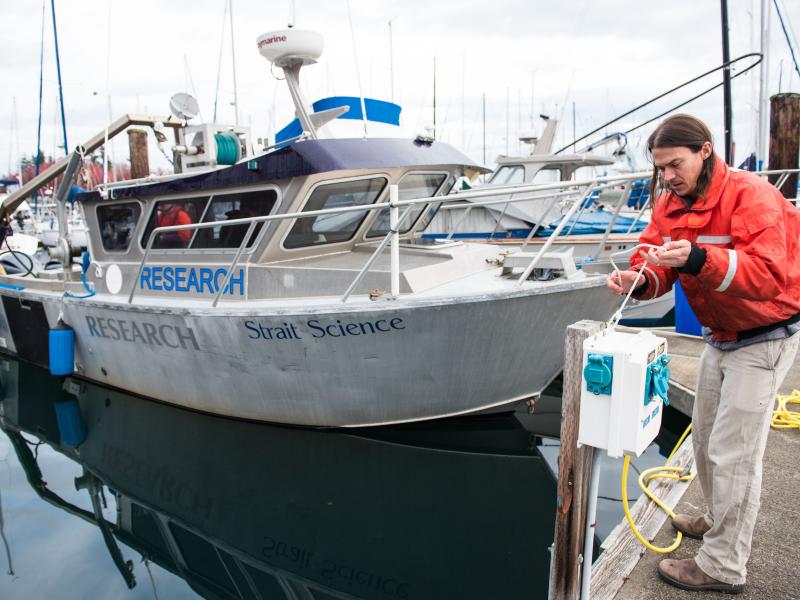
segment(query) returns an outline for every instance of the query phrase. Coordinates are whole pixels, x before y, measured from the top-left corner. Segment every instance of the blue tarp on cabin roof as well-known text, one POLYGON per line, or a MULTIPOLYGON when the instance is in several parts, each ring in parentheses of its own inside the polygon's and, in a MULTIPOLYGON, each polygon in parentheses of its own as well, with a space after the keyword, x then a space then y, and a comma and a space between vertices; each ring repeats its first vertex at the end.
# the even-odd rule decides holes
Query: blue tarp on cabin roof
MULTIPOLYGON (((110 189, 112 199, 156 196, 261 184, 265 182, 340 170, 373 169, 404 167, 430 168, 441 165, 453 165, 466 166, 484 172, 490 172, 450 145, 441 142, 421 143, 406 139, 368 139, 333 139, 300 141, 276 151, 224 168, 186 177, 140 185, 110 189)), ((97 200, 100 196, 96 191, 76 196, 79 201, 97 200)))

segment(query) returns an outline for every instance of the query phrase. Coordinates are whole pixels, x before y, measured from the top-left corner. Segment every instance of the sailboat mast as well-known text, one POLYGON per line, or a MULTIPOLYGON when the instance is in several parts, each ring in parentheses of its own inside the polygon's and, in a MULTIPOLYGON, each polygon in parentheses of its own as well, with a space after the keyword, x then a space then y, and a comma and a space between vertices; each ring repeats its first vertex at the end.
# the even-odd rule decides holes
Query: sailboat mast
POLYGON ((238 93, 238 89, 236 75, 235 43, 234 32, 233 15, 232 0, 229 0, 230 25, 231 37, 231 44, 233 76, 234 98, 235 120, 235 125, 239 126, 239 114, 238 93))
MULTIPOLYGON (((43 0, 42 9, 42 21, 40 47, 40 70, 39 93, 39 105, 37 129, 37 141, 35 161, 35 175, 39 176, 41 163, 40 159, 41 153, 41 130, 43 106, 43 63, 44 41, 45 15, 45 4, 43 0)), ((38 193, 34 193, 34 207, 36 208, 38 197, 38 193)))
POLYGON ((393 44, 392 19, 388 20, 389 40, 389 58, 390 87, 390 98, 393 103, 394 101, 394 85, 393 62, 393 44))
POLYGON ((722 44, 723 64, 727 65, 723 69, 724 123, 725 145, 725 160, 727 164, 731 165, 733 161, 732 130, 732 105, 731 88, 730 59, 730 51, 727 0, 721 0, 722 40, 722 44))
POLYGON ((758 118, 757 167, 760 170, 767 167, 768 153, 768 141, 767 137, 769 112, 768 105, 768 91, 770 19, 770 0, 761 0, 761 28, 760 50, 762 58, 759 68, 760 73, 758 118))
POLYGON ((482 118, 483 128, 482 126, 483 134, 483 164, 486 165, 486 95, 487 94, 483 93, 482 98, 482 118))
POLYGON ((434 55, 433 60, 433 138, 436 139, 436 58, 434 55))
POLYGON ((64 146, 65 155, 69 153, 69 149, 67 139, 63 94, 60 64, 60 60, 55 11, 54 0, 51 0, 51 7, 53 27, 56 60, 59 94, 61 118, 61 122, 63 134, 64 146))

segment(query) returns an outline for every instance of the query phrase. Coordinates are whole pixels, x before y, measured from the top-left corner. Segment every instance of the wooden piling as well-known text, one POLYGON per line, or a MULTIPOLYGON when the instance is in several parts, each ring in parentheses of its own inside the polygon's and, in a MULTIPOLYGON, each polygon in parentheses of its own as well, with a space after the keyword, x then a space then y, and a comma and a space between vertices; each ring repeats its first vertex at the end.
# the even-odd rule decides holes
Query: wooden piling
MULTIPOLYGON (((606 324, 594 321, 581 321, 568 327, 566 333, 559 466, 558 464, 557 506, 553 553, 551 559, 550 600, 579 600, 581 584, 581 555, 583 550, 589 486, 595 449, 589 446, 577 447, 582 379, 583 344, 586 339, 602 330, 606 324)), ((592 557, 586 557, 583 562, 587 568, 591 568, 592 557)))
MULTIPOLYGON (((794 93, 784 93, 775 95, 770 98, 770 133, 769 156, 769 169, 797 169, 800 150, 800 94, 794 93)), ((797 197, 798 174, 791 174, 779 190, 788 199, 793 199, 797 197)), ((780 175, 769 175, 769 181, 773 184, 779 179, 780 175)))
POLYGON ((141 129, 131 128, 127 130, 129 141, 129 147, 131 167, 131 179, 137 179, 146 177, 150 174, 147 141, 147 131, 141 129))

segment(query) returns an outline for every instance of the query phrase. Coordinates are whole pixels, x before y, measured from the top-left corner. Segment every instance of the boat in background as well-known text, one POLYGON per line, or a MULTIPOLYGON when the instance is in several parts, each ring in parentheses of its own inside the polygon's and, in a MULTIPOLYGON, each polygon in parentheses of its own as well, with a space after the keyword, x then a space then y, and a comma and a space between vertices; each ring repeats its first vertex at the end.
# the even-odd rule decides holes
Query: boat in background
MULTIPOLYGON (((550 194, 538 194, 535 198, 522 199, 504 190, 505 186, 566 183, 572 181, 602 180, 605 176, 634 173, 634 165, 627 153, 627 140, 624 134, 612 134, 574 154, 550 154, 558 122, 542 114, 545 124, 541 137, 525 136, 520 139, 531 147, 530 154, 519 156, 497 156, 497 165, 486 184, 474 187, 470 185, 458 186, 451 192, 457 194, 463 189, 496 190, 496 194, 451 205, 437 214, 424 236, 430 238, 480 240, 496 243, 517 244, 531 237, 528 243, 539 243, 554 232, 564 214, 569 208, 569 203, 560 202, 557 188, 550 194), (595 154, 596 149, 617 142, 616 147, 607 155, 595 154)), ((580 247, 583 239, 604 234, 607 230, 621 243, 643 229, 647 222, 648 181, 644 172, 640 178, 611 185, 598 185, 585 200, 578 214, 571 218, 568 231, 558 242, 562 245, 572 241, 580 247)))

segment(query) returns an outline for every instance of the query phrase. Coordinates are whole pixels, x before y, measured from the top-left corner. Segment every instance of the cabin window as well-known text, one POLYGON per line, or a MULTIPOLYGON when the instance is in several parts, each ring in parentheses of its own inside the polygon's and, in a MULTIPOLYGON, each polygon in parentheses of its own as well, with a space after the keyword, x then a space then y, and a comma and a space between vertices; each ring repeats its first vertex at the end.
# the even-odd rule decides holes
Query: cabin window
MULTIPOLYGON (((354 211, 342 213, 299 218, 295 222, 283 245, 288 249, 320 245, 346 241, 352 238, 366 216, 367 211, 354 211)), ((303 212, 327 209, 370 205, 376 200, 386 186, 386 180, 382 178, 372 178, 320 185, 314 190, 303 208, 303 212)))
POLYGON ((522 166, 516 165, 511 166, 501 166, 492 176, 490 183, 494 185, 504 185, 519 184, 524 182, 524 170, 522 166))
POLYGON ((98 206, 96 211, 103 248, 107 251, 127 251, 130 245, 132 235, 141 215, 141 205, 137 202, 128 202, 128 203, 98 206))
MULTIPOLYGON (((165 200, 156 203, 149 222, 141 240, 142 246, 146 248, 151 232, 157 227, 193 224, 199 222, 208 201, 208 196, 202 197, 165 200)), ((194 230, 186 229, 176 231, 159 233, 153 242, 152 249, 188 248, 194 234, 194 230)))
MULTIPOLYGON (((434 196, 446 178, 446 174, 436 174, 417 173, 408 174, 401 179, 398 185, 398 194, 399 200, 407 200, 430 197, 434 196)), ((390 219, 390 209, 386 208, 380 211, 367 235, 369 237, 386 235, 389 231, 390 219)), ((426 205, 421 204, 412 206, 409 214, 403 221, 400 228, 400 233, 407 233, 413 227, 426 205)), ((405 211, 407 207, 400 207, 400 216, 405 211)))
MULTIPOLYGON (((270 189, 213 196, 202 220, 203 223, 256 217, 269 215, 275 206, 278 196, 275 190, 270 189)), ((250 225, 250 223, 225 226, 221 225, 210 228, 198 230, 191 244, 191 249, 224 248, 239 248, 250 225)), ((247 243, 248 248, 252 246, 265 222, 260 222, 255 225, 252 233, 247 243)))
POLYGON ((543 184, 556 183, 561 181, 561 172, 559 168, 545 168, 538 171, 534 176, 531 182, 533 184, 543 184))
MULTIPOLYGON (((416 231, 421 232, 425 230, 432 221, 443 203, 439 202, 431 203, 427 208, 423 216, 418 222, 416 231)), ((439 194, 441 196, 446 196, 450 194, 455 186, 457 179, 451 175, 447 182, 441 187, 439 194)))
POLYGON ((575 170, 568 179, 575 181, 591 180, 599 176, 607 175, 606 169, 599 169, 593 166, 584 166, 575 170))

